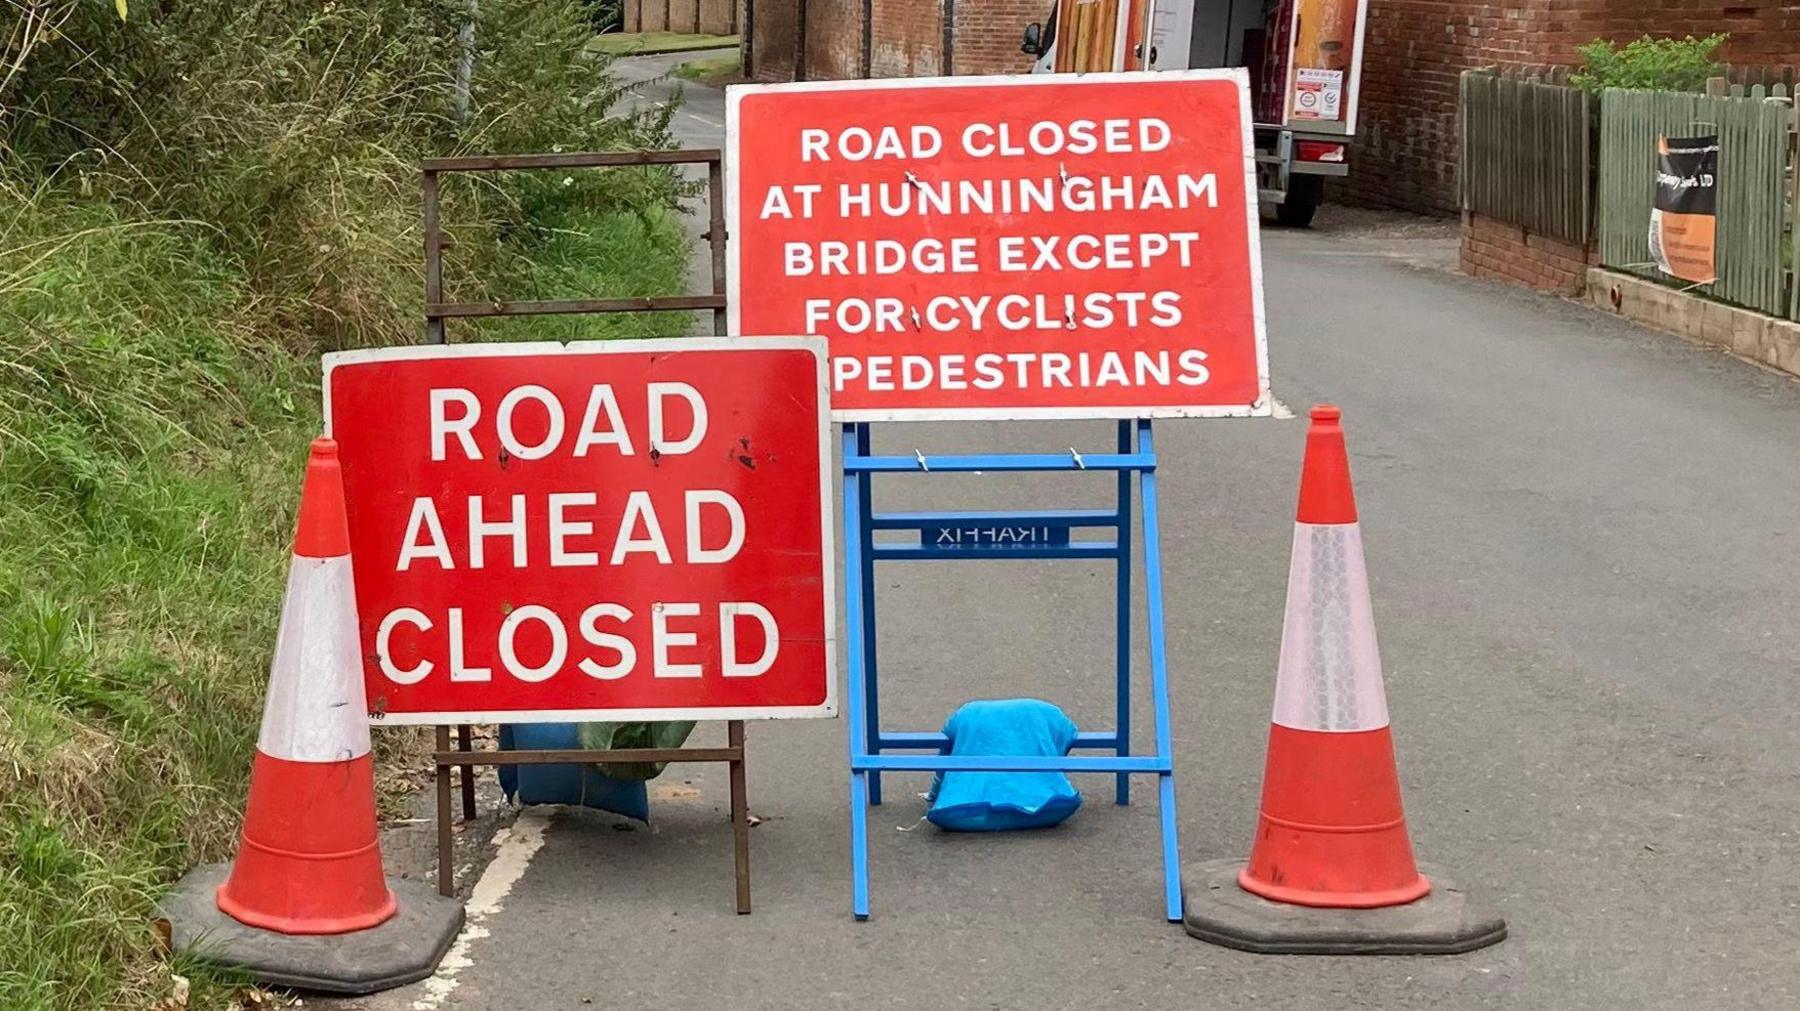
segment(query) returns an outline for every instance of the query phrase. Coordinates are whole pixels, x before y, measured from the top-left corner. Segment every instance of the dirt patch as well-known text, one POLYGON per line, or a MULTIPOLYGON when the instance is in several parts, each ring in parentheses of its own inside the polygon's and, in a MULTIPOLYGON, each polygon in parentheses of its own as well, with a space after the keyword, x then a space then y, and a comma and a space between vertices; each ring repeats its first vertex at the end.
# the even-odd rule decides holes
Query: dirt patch
POLYGON ((1312 227, 1313 232, 1372 240, 1382 239, 1412 241, 1425 240, 1460 240, 1460 223, 1457 218, 1423 216, 1403 212, 1332 204, 1326 204, 1320 208, 1312 227))
POLYGON ((1322 240, 1341 251, 1339 255, 1362 255, 1384 257, 1424 269, 1451 272, 1460 270, 1460 222, 1454 218, 1428 217, 1394 211, 1326 204, 1320 208, 1311 227, 1307 229, 1291 229, 1278 226, 1268 214, 1263 217, 1263 229, 1272 242, 1290 236, 1322 240))

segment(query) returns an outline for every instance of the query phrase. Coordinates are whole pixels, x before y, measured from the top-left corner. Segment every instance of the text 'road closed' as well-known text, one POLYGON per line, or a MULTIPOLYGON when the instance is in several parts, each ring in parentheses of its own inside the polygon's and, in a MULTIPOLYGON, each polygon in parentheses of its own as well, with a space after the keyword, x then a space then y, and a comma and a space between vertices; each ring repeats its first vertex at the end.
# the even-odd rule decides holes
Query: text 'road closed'
POLYGON ((828 497, 823 492, 823 357, 817 341, 726 341, 497 345, 345 353, 327 358, 327 405, 333 435, 342 448, 366 685, 373 717, 399 723, 455 719, 662 718, 829 714, 831 707, 828 497))

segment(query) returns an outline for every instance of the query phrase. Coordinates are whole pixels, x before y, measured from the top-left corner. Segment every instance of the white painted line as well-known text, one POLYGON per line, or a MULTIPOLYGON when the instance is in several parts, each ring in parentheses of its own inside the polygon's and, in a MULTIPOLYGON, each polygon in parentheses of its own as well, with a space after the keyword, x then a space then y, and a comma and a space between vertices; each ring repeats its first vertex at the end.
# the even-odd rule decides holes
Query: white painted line
POLYGON ((474 964, 470 952, 473 943, 490 935, 483 922, 502 909, 505 899, 524 874, 532 858, 544 844, 544 833, 549 824, 549 817, 541 811, 526 808, 513 824, 496 835, 497 852, 473 888, 466 909, 465 925, 433 976, 423 982, 425 994, 411 1004, 413 1011, 436 1011, 458 987, 457 973, 474 964))
POLYGON ((1279 420, 1293 420, 1296 416, 1290 407, 1278 398, 1272 398, 1272 417, 1279 420))

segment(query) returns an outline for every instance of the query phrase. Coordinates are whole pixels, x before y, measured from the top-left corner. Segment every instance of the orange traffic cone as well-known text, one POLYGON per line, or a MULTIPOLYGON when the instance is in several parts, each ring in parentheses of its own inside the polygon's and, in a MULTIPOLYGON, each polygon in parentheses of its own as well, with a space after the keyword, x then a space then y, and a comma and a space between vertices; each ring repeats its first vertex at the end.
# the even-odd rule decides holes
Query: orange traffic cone
POLYGON ((156 905, 173 948, 198 959, 242 971, 266 984, 359 996, 429 977, 453 942, 464 920, 462 905, 416 881, 385 882, 379 852, 372 766, 342 476, 335 442, 322 438, 312 443, 261 729, 256 746, 242 840, 235 863, 193 867, 156 905))
POLYGON ((1325 405, 1314 409, 1304 460, 1259 824, 1248 865, 1238 877, 1242 888, 1275 901, 1327 907, 1362 908, 1408 903, 1428 893, 1431 884, 1416 869, 1404 818, 1358 521, 1339 409, 1325 405))
POLYGON ((378 844, 373 777, 342 477, 335 441, 320 439, 311 444, 283 610, 252 773, 241 846, 229 878, 217 889, 218 908, 242 923, 286 934, 334 934, 370 928, 394 916, 398 903, 384 881, 378 844))
POLYGON ((1464 952, 1502 939, 1506 926, 1497 918, 1471 917, 1460 891, 1440 880, 1437 892, 1415 863, 1402 805, 1355 501, 1338 408, 1315 406, 1305 449, 1272 722, 1258 826, 1248 862, 1217 861, 1201 865, 1187 889, 1185 927, 1195 936, 1248 950, 1333 953, 1464 952))

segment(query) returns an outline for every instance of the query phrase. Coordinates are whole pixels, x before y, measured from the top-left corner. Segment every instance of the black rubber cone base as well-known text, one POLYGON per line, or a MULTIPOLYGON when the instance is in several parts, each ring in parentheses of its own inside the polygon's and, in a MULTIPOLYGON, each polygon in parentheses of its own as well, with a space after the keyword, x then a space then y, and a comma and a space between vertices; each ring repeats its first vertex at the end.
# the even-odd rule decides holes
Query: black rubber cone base
POLYGON ((285 935, 243 924, 219 910, 214 894, 231 869, 226 863, 196 867, 158 904, 159 915, 170 923, 172 948, 211 963, 241 969, 265 984, 326 993, 363 995, 418 981, 432 974, 464 924, 464 909, 459 901, 441 896, 422 882, 389 881, 398 901, 398 912, 386 922, 370 929, 335 935, 285 935))
POLYGON ((1432 867, 1420 866, 1432 885, 1431 893, 1409 904, 1375 909, 1327 909, 1270 902, 1242 889, 1236 880, 1246 861, 1241 859, 1211 861, 1187 867, 1184 874, 1184 928, 1188 934, 1209 942, 1250 952, 1281 954, 1452 954, 1467 952, 1499 942, 1508 931, 1501 917, 1474 908, 1460 889, 1432 867))

